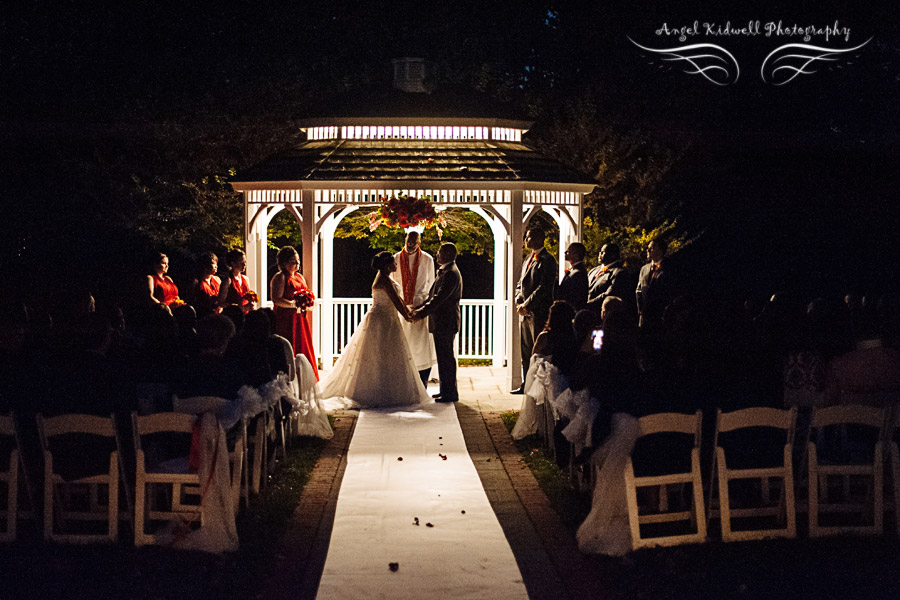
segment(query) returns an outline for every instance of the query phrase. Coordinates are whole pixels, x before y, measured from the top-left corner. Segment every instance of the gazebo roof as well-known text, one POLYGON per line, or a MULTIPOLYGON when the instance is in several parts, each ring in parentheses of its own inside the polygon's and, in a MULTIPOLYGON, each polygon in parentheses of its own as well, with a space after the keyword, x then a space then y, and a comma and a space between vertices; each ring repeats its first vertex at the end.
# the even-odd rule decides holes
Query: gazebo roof
POLYGON ((522 143, 484 139, 462 140, 382 139, 329 139, 303 142, 297 148, 273 155, 261 163, 237 175, 235 182, 336 181, 416 181, 543 182, 569 184, 593 184, 588 178, 558 162, 547 158, 522 143))

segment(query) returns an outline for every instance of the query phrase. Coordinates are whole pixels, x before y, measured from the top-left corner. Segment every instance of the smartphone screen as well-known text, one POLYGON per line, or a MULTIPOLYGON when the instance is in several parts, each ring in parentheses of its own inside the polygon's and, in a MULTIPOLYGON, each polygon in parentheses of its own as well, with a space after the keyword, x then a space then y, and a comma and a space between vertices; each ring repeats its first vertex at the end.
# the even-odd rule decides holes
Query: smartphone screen
POLYGON ((601 349, 603 342, 603 335, 604 333, 602 329, 595 329, 592 333, 593 345, 593 349, 597 350, 601 349))

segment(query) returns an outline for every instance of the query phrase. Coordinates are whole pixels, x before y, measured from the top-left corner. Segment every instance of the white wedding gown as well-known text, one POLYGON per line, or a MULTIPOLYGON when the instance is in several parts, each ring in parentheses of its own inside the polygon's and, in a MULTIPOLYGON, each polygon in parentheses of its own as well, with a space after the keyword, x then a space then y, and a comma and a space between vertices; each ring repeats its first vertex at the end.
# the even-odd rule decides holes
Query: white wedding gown
POLYGON ((422 383, 399 320, 399 314, 386 290, 375 288, 373 292, 373 305, 366 314, 332 369, 321 384, 320 397, 325 398, 341 397, 349 400, 350 407, 367 408, 418 405, 433 402, 422 383))

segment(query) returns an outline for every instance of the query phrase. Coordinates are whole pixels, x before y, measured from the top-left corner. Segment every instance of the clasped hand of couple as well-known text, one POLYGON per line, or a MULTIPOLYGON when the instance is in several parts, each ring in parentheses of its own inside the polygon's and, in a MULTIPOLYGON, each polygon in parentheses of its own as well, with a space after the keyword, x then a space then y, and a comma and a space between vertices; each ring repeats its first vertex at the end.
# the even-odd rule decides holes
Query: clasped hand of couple
POLYGON ((407 307, 407 312, 404 316, 405 320, 409 322, 415 322, 425 318, 425 316, 421 314, 421 311, 412 307, 407 307))

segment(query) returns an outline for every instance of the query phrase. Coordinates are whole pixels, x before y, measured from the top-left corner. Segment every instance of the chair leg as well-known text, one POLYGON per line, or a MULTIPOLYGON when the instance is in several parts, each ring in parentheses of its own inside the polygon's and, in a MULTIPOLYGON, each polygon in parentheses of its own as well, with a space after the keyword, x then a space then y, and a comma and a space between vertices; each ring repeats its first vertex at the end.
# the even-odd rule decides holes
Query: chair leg
POLYGON ((786 519, 786 528, 788 535, 792 538, 796 537, 796 519, 795 492, 793 474, 793 447, 787 446, 784 451, 784 462, 786 471, 782 483, 782 488, 780 506, 784 506, 784 516, 786 519))
POLYGON ((891 462, 892 474, 893 496, 893 502, 895 517, 895 527, 899 536, 900 534, 900 448, 897 443, 891 443, 891 462))
MULTIPOLYGON (((140 547, 147 543, 145 535, 145 513, 146 483, 143 479, 140 467, 139 465, 136 479, 134 511, 134 542, 136 547, 140 547)), ((138 460, 143 460, 142 455, 138 460)))
POLYGON ((8 486, 7 517, 7 527, 5 537, 9 540, 16 540, 16 535, 18 512, 18 483, 19 463, 18 450, 13 449, 11 453, 10 460, 9 477, 7 481, 8 486))
POLYGON ((815 448, 811 447, 808 453, 808 503, 809 537, 815 537, 819 535, 819 505, 820 479, 817 467, 817 460, 815 448))
POLYGON ((48 452, 45 456, 44 498, 44 540, 50 540, 53 534, 54 488, 52 473, 52 458, 48 452))
POLYGON ((119 484, 118 460, 115 452, 110 457, 109 484, 108 516, 109 522, 109 535, 110 541, 116 541, 118 537, 118 522, 119 516, 118 512, 119 484))
POLYGON ((875 453, 875 459, 873 469, 873 483, 874 491, 873 498, 874 518, 873 522, 876 532, 880 535, 883 531, 883 518, 884 514, 883 503, 884 498, 883 477, 883 458, 880 446, 875 453))
POLYGON ((730 503, 727 474, 725 469, 727 469, 723 449, 721 447, 716 448, 717 454, 717 464, 719 495, 719 508, 722 537, 725 542, 731 540, 730 503))

